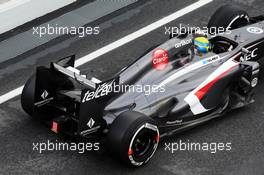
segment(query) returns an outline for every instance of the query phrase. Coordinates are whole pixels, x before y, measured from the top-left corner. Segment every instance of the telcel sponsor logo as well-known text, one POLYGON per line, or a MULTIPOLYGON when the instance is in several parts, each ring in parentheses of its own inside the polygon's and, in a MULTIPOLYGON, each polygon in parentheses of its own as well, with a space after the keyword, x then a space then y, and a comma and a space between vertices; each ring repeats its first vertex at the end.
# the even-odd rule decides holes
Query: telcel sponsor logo
POLYGON ((152 62, 153 69, 154 68, 158 70, 162 70, 165 69, 168 64, 169 60, 169 56, 167 51, 163 49, 159 48, 160 49, 156 49, 153 53, 152 62))
POLYGON ((175 44, 175 48, 179 48, 189 44, 192 43, 192 39, 187 39, 189 40, 181 40, 181 42, 175 44))
POLYGON ((114 81, 113 79, 112 81, 108 83, 104 83, 100 85, 99 86, 95 91, 87 91, 84 96, 82 100, 82 103, 88 102, 88 101, 102 97, 108 95, 112 90, 113 85, 114 81))

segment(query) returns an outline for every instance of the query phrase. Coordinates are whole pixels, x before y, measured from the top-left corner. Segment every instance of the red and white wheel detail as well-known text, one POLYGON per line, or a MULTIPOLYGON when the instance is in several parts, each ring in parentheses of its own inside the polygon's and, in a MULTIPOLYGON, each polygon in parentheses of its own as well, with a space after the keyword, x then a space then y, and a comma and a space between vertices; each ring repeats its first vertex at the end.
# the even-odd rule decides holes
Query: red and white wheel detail
POLYGON ((128 150, 128 157, 132 165, 136 166, 140 166, 148 162, 154 154, 157 148, 159 143, 160 137, 159 131, 157 126, 149 123, 145 123, 145 124, 138 128, 134 135, 133 136, 130 142, 128 150))

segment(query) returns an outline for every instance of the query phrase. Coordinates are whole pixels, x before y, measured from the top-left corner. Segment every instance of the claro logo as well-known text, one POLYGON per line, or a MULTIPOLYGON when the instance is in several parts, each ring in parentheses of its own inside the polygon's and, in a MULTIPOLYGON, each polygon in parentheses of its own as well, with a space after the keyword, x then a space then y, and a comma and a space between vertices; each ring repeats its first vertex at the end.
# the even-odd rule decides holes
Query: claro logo
POLYGON ((166 68, 168 64, 169 60, 169 56, 167 51, 163 49, 159 48, 160 49, 156 49, 153 53, 152 58, 152 64, 153 68, 157 69, 158 70, 162 70, 166 68))
POLYGON ((94 91, 90 91, 88 90, 85 94, 82 100, 82 103, 84 103, 94 99, 97 99, 104 96, 108 95, 112 90, 113 85, 114 81, 115 80, 110 81, 112 82, 104 83, 98 86, 98 88, 94 91))

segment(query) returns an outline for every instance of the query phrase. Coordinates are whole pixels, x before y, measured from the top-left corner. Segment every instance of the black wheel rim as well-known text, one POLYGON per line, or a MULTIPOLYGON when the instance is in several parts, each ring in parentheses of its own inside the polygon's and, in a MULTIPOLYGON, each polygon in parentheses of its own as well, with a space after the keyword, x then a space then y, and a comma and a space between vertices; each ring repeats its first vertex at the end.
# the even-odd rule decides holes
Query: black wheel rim
POLYGON ((148 129, 143 129, 143 130, 139 132, 135 138, 133 143, 132 145, 133 157, 137 159, 143 159, 150 156, 154 150, 154 148, 156 141, 155 139, 157 135, 157 133, 152 131, 148 129))

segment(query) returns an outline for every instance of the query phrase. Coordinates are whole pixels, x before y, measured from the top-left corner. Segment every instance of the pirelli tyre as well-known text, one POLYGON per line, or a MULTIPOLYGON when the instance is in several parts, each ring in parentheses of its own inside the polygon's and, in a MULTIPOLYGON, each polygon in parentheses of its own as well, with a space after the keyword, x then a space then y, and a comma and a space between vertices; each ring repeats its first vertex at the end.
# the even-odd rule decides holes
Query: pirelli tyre
POLYGON ((211 34, 216 34, 223 30, 221 29, 230 30, 245 26, 249 23, 249 16, 247 12, 243 10, 238 7, 228 4, 221 7, 213 14, 207 26, 211 34))
POLYGON ((21 105, 24 111, 31 116, 32 116, 33 112, 34 102, 35 84, 35 79, 36 79, 35 75, 34 75, 30 77, 27 81, 23 89, 21 96, 21 105))
POLYGON ((147 163, 151 159, 155 152, 158 146, 159 142, 159 131, 156 125, 154 120, 138 112, 129 111, 123 113, 116 118, 112 124, 108 136, 108 146, 114 156, 119 156, 120 160, 130 166, 137 167, 141 166, 147 163))

